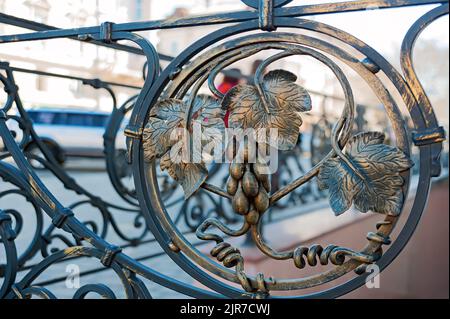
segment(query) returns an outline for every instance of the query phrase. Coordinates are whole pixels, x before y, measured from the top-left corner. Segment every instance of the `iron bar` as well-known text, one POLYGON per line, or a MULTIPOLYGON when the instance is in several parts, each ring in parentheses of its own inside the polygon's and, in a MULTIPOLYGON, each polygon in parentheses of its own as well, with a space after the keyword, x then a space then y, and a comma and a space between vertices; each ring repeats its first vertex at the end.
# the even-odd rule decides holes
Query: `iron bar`
MULTIPOLYGON (((6 62, 0 64, 0 80, 8 97, 0 112, 0 132, 5 148, 1 153, 0 177, 15 188, 0 193, 0 197, 12 195, 21 196, 31 203, 37 216, 36 233, 25 255, 17 255, 11 223, 14 219, 19 234, 25 219, 13 209, 0 209, 0 244, 5 247, 7 264, 0 267, 0 276, 5 278, 0 287, 0 297, 22 297, 34 294, 48 298, 54 297, 50 290, 34 286, 34 280, 50 266, 74 258, 93 257, 105 267, 84 271, 84 276, 111 268, 122 281, 127 297, 151 298, 140 277, 189 296, 201 298, 232 297, 271 297, 270 292, 306 289, 323 285, 354 271, 358 274, 349 281, 312 295, 300 294, 299 298, 320 297, 338 297, 361 286, 366 278, 365 267, 375 262, 382 270, 398 255, 411 237, 425 207, 432 177, 440 172, 439 158, 445 134, 438 121, 415 72, 411 57, 415 39, 422 30, 439 17, 448 14, 448 1, 414 0, 367 0, 286 7, 290 0, 244 0, 251 10, 154 21, 119 23, 104 22, 99 26, 62 29, 2 14, 0 22, 36 31, 32 33, 0 36, 0 43, 69 38, 145 56, 149 72, 144 71, 144 87, 41 71, 12 67, 6 62), (107 170, 116 191, 132 208, 108 202, 83 188, 64 171, 50 149, 36 132, 33 124, 22 104, 13 72, 19 72, 81 81, 94 87, 106 89, 112 96, 114 107, 104 137, 107 170), (280 252, 262 237, 261 228, 265 213, 270 220, 274 210, 326 197, 335 216, 345 213, 353 207, 361 213, 375 212, 385 216, 366 237, 366 245, 359 251, 333 244, 292 247, 280 252), (281 138, 271 145, 281 153, 278 172, 268 174, 266 163, 251 163, 247 157, 251 150, 246 142, 240 144, 244 151, 243 163, 234 155, 225 177, 219 176, 217 166, 208 167, 204 162, 182 166, 166 156, 175 145, 167 139, 174 128, 192 129, 192 119, 197 119, 201 126, 223 131, 225 111, 229 112, 228 126, 235 128, 251 129, 276 127, 281 138), (415 22, 404 39, 401 54, 404 77, 378 52, 350 34, 321 22, 299 18, 307 16, 426 5, 437 5, 434 9, 415 22), (346 103, 339 118, 330 120, 323 101, 322 117, 312 131, 310 163, 304 168, 300 131, 304 117, 313 109, 310 93, 329 98, 325 94, 310 91, 298 84, 296 73, 279 69, 266 72, 271 63, 291 55, 308 55, 332 71, 343 90, 345 97, 332 97, 346 103), (330 264, 335 266, 307 277, 265 279, 263 272, 254 275, 246 273, 244 255, 227 240, 249 234, 261 253, 276 260, 290 260, 296 268, 330 264), (181 53, 161 72, 159 62, 170 57, 159 55, 148 39, 133 32, 228 24, 198 40, 181 53), (362 112, 358 112, 350 81, 335 60, 345 64, 366 83, 384 107, 383 131, 391 130, 394 143, 385 143, 385 133, 370 130, 362 112), (282 51, 264 60, 257 69, 252 84, 234 86, 230 91, 214 98, 214 76, 234 63, 266 50, 282 51), (140 262, 163 255, 167 256, 194 279, 214 292, 171 278, 140 262), (50 191, 31 165, 32 160, 38 161, 69 190, 82 197, 66 206, 50 191), (122 248, 158 242, 163 251, 136 258, 123 254, 122 248), (128 135, 126 150, 118 153, 114 142, 127 113, 132 111, 129 126, 135 134, 128 135), (99 211, 103 222, 83 221, 73 211, 87 204, 99 211), (136 89, 140 92, 119 108, 111 86, 136 89), (135 235, 123 230, 113 215, 116 210, 132 218, 135 235), (409 194, 413 162, 413 155, 419 162, 416 194, 409 194), (390 237, 400 215, 406 213, 408 218, 395 242, 390 237), (408 118, 416 129, 417 154, 411 152, 410 133, 405 124, 408 118), (135 189, 127 189, 120 179, 132 170, 135 189), (409 118, 402 114, 393 97, 394 93, 401 97, 409 112, 409 118), (115 245, 106 240, 108 227, 124 242, 115 245), (10 121, 16 121, 23 136, 19 142, 9 126, 10 121), (208 256, 196 248, 207 241, 215 242, 208 256), (34 141, 43 156, 31 153, 25 146, 34 141), (64 249, 48 251, 53 241, 58 239, 65 245, 64 249), (25 266, 40 250, 43 259, 39 263, 25 266), (312 33, 275 32, 277 28, 306 30, 312 33), (117 162, 126 160, 125 174, 119 176, 117 162), (196 94, 210 80, 210 95, 196 94), (414 201, 409 212, 402 213, 407 197, 414 201), (177 186, 181 184, 185 197, 174 199, 177 186), (222 181, 219 186, 206 182, 210 176, 222 181), (43 213, 51 220, 50 226, 43 227, 43 213), (139 47, 118 44, 117 41, 130 41, 139 47), (22 271, 28 272, 16 282, 16 274, 22 271), (312 179, 319 181, 317 191, 312 188, 312 179), (318 135, 321 143, 317 148, 313 142, 318 135), (3 162, 11 157, 17 166, 3 162), (314 34, 335 38, 330 41, 314 34), (169 212, 169 207, 176 207, 176 213, 169 212), (15 105, 18 114, 10 112, 15 105), (199 242, 189 236, 194 233, 199 242), (382 245, 392 245, 386 251, 382 245)), ((89 285, 94 292, 113 298, 115 293, 104 285, 89 285)), ((75 291, 74 298, 83 297, 90 292, 89 287, 75 291)), ((46 285, 62 281, 62 276, 40 282, 46 285)))
MULTIPOLYGON (((41 31, 60 30, 60 28, 37 22, 13 16, 0 12, 0 24, 6 24, 35 31, 41 31)), ((131 46, 121 44, 113 43, 105 43, 101 41, 96 41, 94 40, 90 42, 95 45, 110 48, 115 50, 127 52, 133 54, 140 55, 144 55, 143 51, 139 48, 131 46)), ((171 61, 173 57, 163 54, 159 54, 160 60, 171 61)), ((77 37, 72 37, 73 40, 82 41, 77 37)))
MULTIPOLYGON (((321 4, 282 8, 274 8, 274 17, 300 17, 314 15, 339 13, 359 11, 370 9, 383 9, 423 5, 448 3, 448 0, 396 0, 392 1, 380 0, 360 0, 335 3, 321 4)), ((112 32, 134 32, 186 27, 234 23, 242 22, 259 19, 258 12, 252 11, 241 11, 237 12, 177 19, 173 19, 143 22, 136 22, 117 24, 112 24, 112 32)), ((30 41, 73 37, 77 37, 86 41, 91 41, 94 34, 100 34, 101 30, 101 26, 92 26, 79 28, 54 30, 50 30, 32 33, 0 36, 0 44, 14 42, 30 41)))
POLYGON ((113 86, 126 88, 139 90, 143 87, 114 82, 105 81, 95 78, 93 79, 75 76, 49 72, 45 71, 34 70, 17 67, 4 65, 0 60, 0 69, 9 69, 12 71, 22 73, 33 74, 41 76, 46 76, 50 77, 61 78, 71 80, 75 80, 88 83, 96 81, 100 86, 113 86))

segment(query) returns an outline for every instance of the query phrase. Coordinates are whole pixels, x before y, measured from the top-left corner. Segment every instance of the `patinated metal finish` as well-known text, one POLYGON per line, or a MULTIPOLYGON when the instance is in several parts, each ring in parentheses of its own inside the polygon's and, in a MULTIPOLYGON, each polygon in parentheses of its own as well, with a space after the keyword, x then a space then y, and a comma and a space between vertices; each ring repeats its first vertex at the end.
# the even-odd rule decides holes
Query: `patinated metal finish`
MULTIPOLYGON (((397 256, 411 236, 425 206, 431 177, 439 175, 441 168, 439 160, 445 133, 436 120, 432 106, 414 70, 411 57, 415 40, 423 29, 436 19, 448 13, 448 1, 410 0, 385 1, 371 0, 286 7, 290 0, 242 0, 253 10, 189 18, 119 24, 105 22, 99 26, 71 29, 60 29, 0 14, 0 22, 28 28, 38 32, 0 36, 0 43, 70 38, 145 56, 147 61, 143 69, 144 87, 140 87, 16 68, 2 61, 0 79, 7 95, 7 101, 0 111, 0 134, 6 147, 1 155, 0 176, 12 189, 0 194, 0 198, 14 193, 32 204, 37 222, 32 241, 24 252, 18 253, 15 241, 24 221, 20 212, 9 209, 0 210, 0 239, 6 253, 7 264, 0 266, 0 275, 3 279, 0 291, 1 298, 56 298, 53 293, 35 282, 41 273, 53 264, 72 258, 92 257, 98 260, 101 269, 112 269, 122 283, 127 298, 152 298, 141 277, 192 297, 238 297, 261 298, 275 297, 277 291, 298 290, 298 297, 338 297, 362 285, 366 276, 365 267, 375 262, 382 270, 397 256), (48 148, 37 135, 22 103, 14 76, 16 72, 62 77, 105 90, 111 95, 113 110, 104 135, 106 160, 111 183, 125 203, 109 203, 81 187, 58 163, 48 148), (367 245, 359 251, 333 243, 322 243, 279 252, 269 245, 261 231, 263 223, 278 209, 301 202, 313 201, 328 196, 330 209, 337 215, 345 213, 352 206, 361 213, 378 213, 385 216, 366 236, 367 245), (375 7, 383 9, 427 4, 439 4, 411 27, 403 42, 401 60, 404 77, 376 51, 350 34, 323 23, 302 18, 311 15, 357 11, 375 7), (333 73, 344 94, 342 115, 334 119, 323 111, 313 129, 310 168, 301 163, 303 124, 313 111, 319 111, 311 98, 312 93, 297 83, 299 75, 283 69, 269 70, 271 64, 289 56, 308 56, 320 62, 333 73), (160 70, 160 59, 170 58, 159 54, 148 40, 131 32, 216 24, 231 24, 197 41, 173 59, 167 68, 160 70), (371 131, 356 105, 351 85, 337 61, 347 65, 366 82, 383 105, 393 135, 387 143, 383 132, 371 131), (299 269, 298 278, 268 278, 262 273, 253 276, 246 272, 244 255, 227 241, 229 237, 238 237, 248 235, 260 251, 274 260, 292 260, 292 266, 299 269), (155 242, 159 243, 168 256, 195 279, 212 290, 207 291, 163 275, 124 254, 122 248, 155 242), (276 51, 259 66, 252 85, 239 85, 224 95, 215 86, 217 75, 234 63, 267 50, 276 51), (201 152, 198 158, 183 158, 184 150, 195 155, 196 146, 219 145, 226 126, 236 130, 276 129, 278 133, 276 140, 233 140, 220 150, 230 163, 211 162, 212 151, 201 152), (60 180, 66 188, 82 197, 66 207, 46 188, 30 164, 32 160, 38 161, 60 180), (419 149, 419 162, 415 162, 419 175, 419 182, 411 212, 403 212, 413 168, 410 140, 419 149), (406 105, 415 131, 411 136, 407 131, 405 119, 382 78, 389 80, 406 105), (352 272, 356 273, 349 282, 312 295, 302 295, 302 289, 320 286, 352 272), (252 155, 270 149, 279 153, 278 170, 271 172, 269 162, 252 161, 252 155), (128 150, 116 150, 115 140, 126 114, 132 112, 126 131, 128 150), (139 93, 118 107, 114 91, 116 86, 138 89, 139 93), (76 212, 89 206, 99 212, 103 224, 78 219, 76 212), (134 233, 122 231, 114 213, 126 213, 134 219, 134 233), (394 242, 390 237, 400 214, 408 214, 407 222, 394 242), (301 268, 328 265, 327 270, 302 278, 301 268), (22 133, 19 141, 6 124, 9 120, 18 122, 22 133), (204 241, 216 242, 209 254, 201 253, 196 247, 204 241), (111 228, 123 242, 113 244, 106 238, 111 228), (27 151, 29 143, 36 143, 43 156, 38 156, 27 151), (27 262, 40 251, 43 261, 32 266, 27 262), (134 176, 135 188, 125 186, 121 178, 134 176), (197 128, 202 135, 199 145, 192 140, 191 135, 197 128), (118 40, 134 42, 139 48, 118 44, 118 40), (51 247, 57 239, 66 246, 61 249, 51 247), (43 221, 46 213, 52 224, 45 228, 43 221), (193 231, 198 239, 195 243, 187 238, 193 231), (168 211, 181 203, 182 207, 174 214, 168 211), (209 94, 199 94, 200 88, 209 87, 209 94), (16 280, 17 273, 27 271, 22 280, 16 280), (176 185, 181 185, 184 194, 179 197, 176 185), (226 110, 230 114, 228 124, 223 121, 226 110), (291 166, 295 165, 301 175, 296 177, 291 166), (327 35, 335 41, 327 41, 317 35, 327 35), (17 168, 3 160, 13 158, 17 168), (227 173, 221 177, 222 166, 227 173)), ((116 293, 103 284, 88 284, 75 291, 74 298, 84 298, 91 292, 107 298, 116 298, 116 293)))

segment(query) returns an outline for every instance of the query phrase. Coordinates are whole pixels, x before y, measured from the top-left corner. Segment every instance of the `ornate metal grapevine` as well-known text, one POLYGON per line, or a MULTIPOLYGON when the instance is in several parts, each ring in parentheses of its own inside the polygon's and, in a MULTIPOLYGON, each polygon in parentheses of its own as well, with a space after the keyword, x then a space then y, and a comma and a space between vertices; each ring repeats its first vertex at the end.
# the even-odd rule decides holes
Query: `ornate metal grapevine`
MULTIPOLYGON (((205 269, 226 279, 237 282, 249 293, 265 294, 273 290, 288 290, 312 287, 337 278, 352 270, 361 273, 364 266, 378 261, 382 256, 382 246, 391 244, 389 235, 402 209, 407 193, 407 184, 413 164, 409 156, 410 151, 398 108, 390 95, 383 90, 377 75, 381 68, 373 62, 376 56, 358 60, 339 48, 317 38, 291 33, 278 32, 245 36, 231 40, 198 56, 187 66, 177 65, 178 73, 166 84, 158 103, 153 106, 143 136, 144 154, 154 153, 148 143, 154 143, 158 128, 153 128, 154 114, 169 113, 168 117, 184 119, 200 117, 192 107, 192 116, 184 114, 186 108, 180 110, 167 107, 175 97, 179 102, 189 96, 190 101, 194 100, 198 90, 204 83, 208 83, 210 90, 209 100, 213 101, 217 115, 223 115, 226 110, 230 113, 228 121, 229 127, 237 129, 277 129, 279 134, 274 147, 281 151, 289 151, 295 147, 302 125, 301 113, 310 111, 314 106, 307 91, 296 83, 298 75, 282 69, 268 71, 267 67, 272 63, 288 56, 299 55, 308 55, 318 60, 331 69, 340 83, 346 98, 345 105, 341 118, 334 124, 330 144, 332 149, 310 170, 283 188, 271 189, 271 173, 266 164, 248 159, 261 145, 243 142, 226 146, 225 151, 231 158, 226 192, 221 191, 219 187, 207 183, 207 170, 201 175, 195 166, 184 165, 184 177, 195 176, 186 188, 184 180, 180 181, 187 197, 202 187, 230 200, 234 213, 245 216, 238 228, 231 228, 216 218, 207 218, 197 229, 198 239, 215 241, 216 245, 209 253, 227 268, 233 268, 234 272, 223 269, 190 249, 185 241, 176 237, 171 239, 178 248, 192 260, 200 262, 205 269), (313 179, 317 180, 320 189, 328 189, 330 206, 337 216, 353 207, 362 213, 372 212, 386 215, 386 219, 378 224, 376 230, 367 235, 368 243, 365 249, 357 251, 334 244, 324 247, 320 245, 309 247, 300 246, 290 251, 279 252, 265 242, 260 232, 263 215, 279 200, 313 179), (351 88, 342 70, 330 59, 319 51, 323 51, 349 65, 369 84, 382 102, 395 130, 397 140, 395 145, 384 144, 385 136, 382 132, 353 132, 355 113, 355 104, 351 88), (296 280, 268 279, 261 273, 252 278, 245 271, 245 261, 238 249, 227 243, 225 237, 238 237, 250 233, 257 247, 266 255, 277 260, 292 259, 295 266, 301 269, 308 266, 334 264, 335 268, 311 277, 296 280), (215 86, 215 78, 220 71, 235 62, 269 49, 279 51, 262 63, 254 76, 254 85, 240 85, 230 90, 224 97, 215 86), (222 235, 209 231, 216 227, 222 235)), ((333 29, 315 23, 309 29, 316 30, 333 29)), ((350 44, 357 41, 340 31, 338 38, 350 39, 350 44)), ((285 21, 280 27, 297 27, 297 23, 285 21)), ((163 222, 166 232, 172 233, 170 223, 163 222)), ((159 220, 167 220, 163 213, 156 210, 159 220)), ((218 117, 214 117, 214 124, 224 128, 218 117)), ((195 44, 186 54, 199 49, 195 44)), ((220 37, 226 37, 226 28, 220 37)), ((153 188, 150 175, 149 185, 153 188)), ((165 157, 159 157, 163 164, 165 157)), ((149 162, 151 168, 153 156, 149 162)))
MULTIPOLYGON (((252 10, 224 16, 203 17, 167 22, 164 27, 175 27, 234 22, 197 41, 176 57, 160 72, 158 54, 147 40, 130 32, 160 28, 151 22, 135 25, 117 25, 105 23, 98 27, 35 33, 0 37, 0 43, 76 36, 78 40, 124 49, 117 41, 130 40, 139 46, 146 58, 145 84, 140 93, 118 109, 113 94, 114 108, 105 137, 108 171, 114 188, 125 202, 125 207, 105 201, 82 188, 64 172, 36 135, 31 122, 21 104, 11 66, 5 65, 6 75, 0 74, 8 99, 6 104, 0 111, 0 133, 7 148, 2 158, 13 158, 18 169, 0 162, 1 177, 19 189, 18 193, 32 203, 39 223, 29 250, 34 252, 18 257, 12 220, 22 221, 19 212, 0 209, 0 238, 6 252, 7 266, 0 268, 4 280, 0 288, 0 297, 20 298, 34 295, 53 299, 53 294, 44 288, 33 286, 34 279, 52 264, 71 258, 92 257, 113 270, 121 281, 129 298, 151 298, 140 276, 193 297, 217 297, 215 291, 226 297, 268 298, 282 291, 297 291, 300 297, 322 296, 338 297, 362 285, 366 276, 365 267, 375 263, 383 270, 407 243, 423 210, 431 178, 440 174, 439 158, 445 133, 438 124, 429 101, 412 67, 411 54, 413 44, 421 30, 437 18, 448 13, 448 1, 420 1, 441 4, 414 24, 406 36, 402 48, 403 76, 376 51, 352 35, 321 22, 303 19, 302 15, 362 10, 370 5, 382 8, 415 4, 419 1, 359 1, 313 6, 288 7, 289 0, 243 0, 252 10), (262 233, 264 219, 285 200, 306 187, 327 195, 330 209, 337 218, 350 210, 363 214, 378 213, 384 217, 369 233, 360 235, 366 245, 361 249, 346 247, 339 243, 303 245, 280 252, 268 242, 268 238, 285 234, 262 233), (304 133, 304 122, 317 108, 308 90, 298 83, 309 75, 273 66, 280 60, 304 56, 316 60, 333 74, 344 96, 343 106, 337 119, 326 118, 322 133, 325 138, 309 169, 299 168, 300 173, 285 183, 280 182, 281 170, 286 169, 287 157, 300 161, 299 141, 304 133), (347 76, 349 69, 365 81, 383 106, 392 131, 388 143, 384 131, 355 130, 356 110, 355 96, 347 76), (172 260, 191 276, 214 292, 172 280, 124 254, 121 248, 145 244, 149 232, 172 260), (264 273, 252 274, 246 271, 246 259, 232 240, 246 235, 261 253, 277 261, 288 260, 298 275, 294 278, 273 278, 264 273), (227 67, 258 54, 266 54, 249 84, 239 84, 223 95, 216 86, 217 78, 227 67), (30 165, 29 160, 39 160, 72 191, 87 198, 65 207, 48 190, 30 165), (404 212, 412 173, 411 139, 420 152, 418 192, 410 211, 404 212), (90 221, 81 221, 73 211, 88 204, 99 210, 104 222, 103 229, 90 221), (131 236, 121 229, 112 216, 112 209, 131 213, 137 234, 131 236), (128 150, 118 153, 113 142, 126 112, 133 112, 125 132, 128 150), (44 259, 16 284, 16 273, 40 248, 44 259), (312 295, 304 294, 303 290, 333 282, 353 272, 350 282, 312 295), (415 128, 411 137, 407 131, 405 119, 393 94, 401 96, 415 128), (50 217, 51 225, 45 233, 48 244, 39 247, 42 211, 50 217), (6 125, 11 119, 20 122, 24 137, 22 143, 17 141, 6 125), (390 236, 401 214, 407 214, 407 221, 398 240, 393 241, 390 236), (124 245, 113 245, 106 238, 108 224, 125 241, 124 245), (31 140, 37 142, 44 159, 28 153, 24 145, 31 140), (133 175, 135 189, 127 189, 119 178, 133 175), (52 239, 59 239, 67 246, 63 249, 47 249, 52 239), (212 248, 206 254, 197 248, 197 243, 210 242, 212 248), (177 184, 181 186, 185 198, 174 198, 177 184), (226 180, 219 180, 217 171, 226 166, 226 180), (168 210, 181 203, 183 207, 175 215, 168 210), (19 109, 20 116, 10 115, 13 104, 19 109), (125 172, 121 175, 117 166, 120 156, 125 172), (313 275, 304 275, 305 267, 317 270, 313 275), (278 163, 266 154, 277 154, 278 163), (195 231, 195 239, 190 236, 186 229, 195 231), (237 134, 228 136, 230 128, 237 134)), ((117 297, 106 285, 96 284, 79 288, 74 297, 83 299, 90 291, 109 298, 117 297)), ((111 89, 107 83, 89 81, 96 88, 111 89)))

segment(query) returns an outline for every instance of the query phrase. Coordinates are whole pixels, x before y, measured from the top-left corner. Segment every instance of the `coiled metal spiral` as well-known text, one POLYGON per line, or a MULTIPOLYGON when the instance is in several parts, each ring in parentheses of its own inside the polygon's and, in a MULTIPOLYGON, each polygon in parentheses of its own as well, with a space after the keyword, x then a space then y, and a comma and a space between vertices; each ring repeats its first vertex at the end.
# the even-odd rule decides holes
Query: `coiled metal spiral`
POLYGON ((366 254, 361 252, 357 252, 351 249, 334 245, 330 245, 324 248, 320 245, 314 245, 308 248, 304 246, 297 247, 294 251, 292 257, 296 267, 301 269, 305 267, 307 262, 311 266, 316 266, 318 261, 319 261, 321 265, 326 265, 330 262, 335 265, 342 265, 347 257, 358 262, 365 264, 370 264, 376 261, 381 257, 382 253, 381 248, 372 254, 366 254))
POLYGON ((244 260, 240 253, 239 249, 233 247, 228 243, 224 242, 220 242, 211 250, 210 254, 214 257, 220 262, 222 262, 225 267, 230 268, 237 266, 237 264, 244 260))
POLYGON ((222 262, 225 267, 230 268, 235 267, 237 277, 241 285, 246 292, 254 293, 254 298, 265 298, 268 294, 268 290, 265 284, 264 274, 258 273, 256 277, 256 287, 254 287, 252 283, 247 276, 244 270, 244 260, 239 250, 239 249, 232 247, 229 243, 223 242, 219 242, 212 250, 211 248, 210 254, 214 257, 220 262, 222 262))
POLYGON ((311 266, 316 266, 318 261, 319 261, 321 265, 327 265, 329 261, 335 265, 342 265, 345 260, 345 255, 334 252, 336 251, 334 250, 340 246, 330 245, 324 249, 321 245, 314 245, 310 247, 301 246, 296 248, 293 252, 293 257, 294 263, 297 268, 303 269, 307 263, 311 266))

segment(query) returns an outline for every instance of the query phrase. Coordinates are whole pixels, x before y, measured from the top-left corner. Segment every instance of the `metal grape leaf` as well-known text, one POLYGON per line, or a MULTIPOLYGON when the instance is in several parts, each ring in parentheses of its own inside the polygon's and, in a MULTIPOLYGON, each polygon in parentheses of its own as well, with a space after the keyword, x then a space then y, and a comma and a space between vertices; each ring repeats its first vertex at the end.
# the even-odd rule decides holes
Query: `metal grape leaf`
POLYGON ((184 111, 184 104, 182 101, 174 99, 159 101, 151 111, 149 119, 143 131, 144 153, 144 157, 146 161, 151 161, 156 157, 162 157, 177 141, 176 139, 172 139, 171 136, 176 128, 182 128, 182 124, 184 111))
POLYGON ((229 120, 229 126, 233 128, 248 129, 278 129, 278 138, 274 146, 281 150, 289 150, 295 147, 298 139, 300 126, 302 125, 302 119, 300 113, 311 110, 311 99, 307 91, 295 82, 297 78, 294 74, 284 70, 274 70, 265 75, 261 84, 261 90, 264 97, 260 94, 257 87, 252 85, 239 85, 231 89, 226 95, 222 103, 223 107, 230 111, 229 120), (267 101, 267 110, 265 105, 263 100, 267 101))
POLYGON ((151 111, 149 119, 143 131, 143 138, 144 160, 150 161, 159 158, 161 170, 167 170, 170 176, 182 186, 186 199, 193 195, 208 177, 208 171, 205 164, 205 160, 210 158, 213 147, 208 148, 208 153, 204 153, 203 146, 208 145, 216 146, 224 135, 225 126, 223 119, 225 112, 214 98, 204 95, 199 95, 194 100, 191 112, 191 120, 186 124, 188 105, 187 101, 171 98, 158 102, 151 111), (201 131, 195 132, 197 127, 201 131))
POLYGON ((398 148, 384 144, 384 134, 377 132, 365 132, 354 136, 348 143, 345 153, 348 158, 365 178, 364 181, 359 177, 338 157, 326 161, 321 168, 318 177, 319 189, 330 189, 330 204, 336 216, 340 215, 349 209, 353 203, 358 210, 364 213, 371 211, 388 215, 399 216, 404 200, 402 188, 404 181, 400 173, 410 169, 414 163, 398 148))
POLYGON ((168 174, 181 185, 185 193, 185 197, 186 199, 193 195, 195 191, 199 189, 208 176, 208 170, 204 164, 186 163, 182 162, 178 163, 172 161, 170 155, 170 151, 161 158, 160 163, 161 170, 167 170, 168 174))

